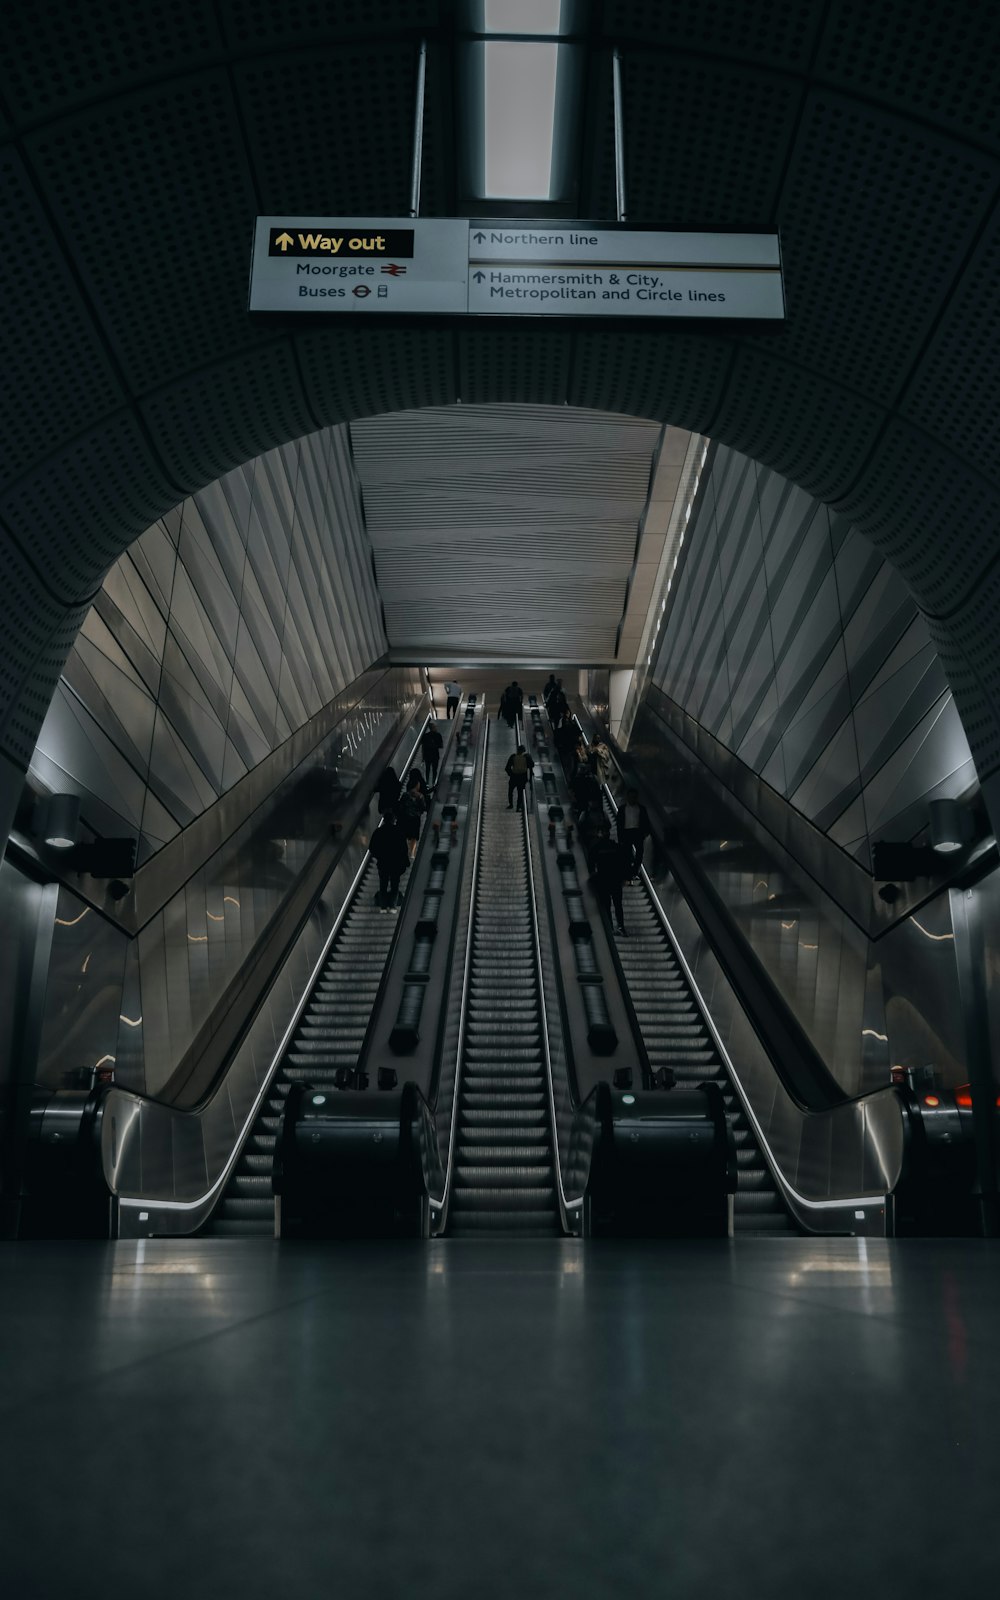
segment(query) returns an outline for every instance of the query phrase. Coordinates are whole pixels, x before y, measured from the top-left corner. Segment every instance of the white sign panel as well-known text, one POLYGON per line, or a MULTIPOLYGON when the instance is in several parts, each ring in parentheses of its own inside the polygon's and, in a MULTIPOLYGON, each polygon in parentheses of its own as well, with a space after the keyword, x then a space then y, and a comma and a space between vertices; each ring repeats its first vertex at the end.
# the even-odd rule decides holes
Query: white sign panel
POLYGON ((784 306, 778 239, 776 234, 669 233, 576 224, 522 224, 439 219, 348 218, 302 219, 267 217, 256 220, 249 305, 251 311, 336 311, 365 314, 392 313, 783 320, 784 306))
POLYGON ((638 265, 656 263, 679 266, 729 266, 780 269, 777 234, 668 233, 620 228, 592 228, 579 224, 525 227, 511 222, 500 224, 470 223, 470 259, 480 261, 583 262, 595 265, 638 265))
POLYGON ((777 235, 765 234, 664 233, 570 225, 545 227, 472 223, 470 227, 470 312, 515 315, 533 314, 573 316, 783 319, 784 309, 777 235))
POLYGON ((249 310, 274 312, 335 311, 365 314, 390 313, 468 313, 468 221, 447 219, 339 218, 304 219, 264 216, 256 221, 250 283, 249 310))

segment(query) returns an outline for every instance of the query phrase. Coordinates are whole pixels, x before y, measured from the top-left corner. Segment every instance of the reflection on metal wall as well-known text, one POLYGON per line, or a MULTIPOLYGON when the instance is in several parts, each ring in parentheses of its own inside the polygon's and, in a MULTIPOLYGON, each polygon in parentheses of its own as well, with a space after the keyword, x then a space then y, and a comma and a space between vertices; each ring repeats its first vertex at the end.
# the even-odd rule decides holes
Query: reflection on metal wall
POLYGON ((84 821, 100 834, 137 836, 141 863, 195 819, 383 654, 386 643, 345 427, 333 427, 275 449, 218 479, 153 525, 111 569, 70 654, 32 759, 32 776, 50 790, 81 793, 84 821))
POLYGON ((719 446, 704 476, 683 562, 674 581, 651 681, 791 804, 870 870, 870 843, 877 838, 909 839, 926 825, 928 800, 962 794, 977 781, 969 750, 934 644, 902 581, 855 528, 790 482, 733 450, 719 446))
POLYGON ((355 690, 361 692, 327 736, 278 781, 262 803, 131 939, 63 886, 59 891, 36 1080, 56 1088, 67 1072, 113 1065, 116 1083, 139 1094, 159 1095, 232 986, 238 986, 275 917, 279 916, 330 829, 330 818, 356 797, 367 798, 373 782, 371 762, 423 694, 417 669, 396 668, 370 673, 355 690))
MULTIPOLYGON (((661 797, 680 838, 846 1095, 867 1093, 887 1083, 892 1065, 936 1067, 944 1085, 965 1081, 964 1035, 947 888, 876 938, 845 909, 852 897, 834 898, 843 885, 831 880, 821 888, 823 862, 815 861, 816 877, 791 853, 794 829, 761 826, 759 806, 752 810, 705 766, 668 724, 655 691, 639 711, 629 754, 653 793, 661 797)), ((829 852, 846 866, 851 865, 836 851, 829 852)))

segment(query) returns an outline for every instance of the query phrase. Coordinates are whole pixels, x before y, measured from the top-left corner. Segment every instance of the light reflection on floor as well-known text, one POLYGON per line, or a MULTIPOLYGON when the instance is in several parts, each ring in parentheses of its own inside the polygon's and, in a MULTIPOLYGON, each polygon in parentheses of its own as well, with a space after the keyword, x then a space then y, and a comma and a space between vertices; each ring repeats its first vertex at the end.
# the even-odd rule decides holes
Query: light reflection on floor
POLYGON ((774 1240, 675 1244, 553 1241, 322 1246, 215 1239, 87 1245, 16 1245, 0 1251, 0 1396, 5 1444, 2 1492, 13 1536, 2 1557, 11 1595, 80 1594, 79 1573, 101 1571, 101 1593, 251 1597, 300 1594, 447 1596, 798 1594, 822 1566, 822 1593, 875 1593, 874 1584, 974 1593, 991 1567, 997 1448, 1000 1250, 974 1241, 774 1240), (940 1528, 963 1526, 961 1562, 940 1528), (113 1486, 95 1516, 93 1486, 113 1486))

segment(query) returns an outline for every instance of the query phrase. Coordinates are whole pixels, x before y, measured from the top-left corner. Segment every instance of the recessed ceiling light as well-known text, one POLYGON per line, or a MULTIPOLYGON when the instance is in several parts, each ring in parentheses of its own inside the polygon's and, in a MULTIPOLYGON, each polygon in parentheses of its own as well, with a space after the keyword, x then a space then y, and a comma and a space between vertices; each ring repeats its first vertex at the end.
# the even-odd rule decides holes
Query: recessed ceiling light
POLYGON ((484 45, 485 131, 485 194, 487 198, 548 200, 551 195, 558 45, 496 40, 484 45))
POLYGON ((562 0, 485 0, 484 11, 484 32, 492 34, 527 34, 547 36, 559 35, 561 26, 562 0))

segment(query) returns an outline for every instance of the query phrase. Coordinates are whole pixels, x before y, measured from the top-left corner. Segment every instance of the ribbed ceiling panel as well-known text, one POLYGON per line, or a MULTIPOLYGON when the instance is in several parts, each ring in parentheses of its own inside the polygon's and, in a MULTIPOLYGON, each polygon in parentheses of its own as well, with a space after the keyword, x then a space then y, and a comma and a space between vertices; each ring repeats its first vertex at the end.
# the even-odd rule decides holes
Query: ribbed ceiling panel
POLYGON ((392 650, 428 659, 541 658, 594 662, 612 659, 659 429, 655 423, 571 407, 456 406, 398 413, 353 423, 353 446, 392 650))

